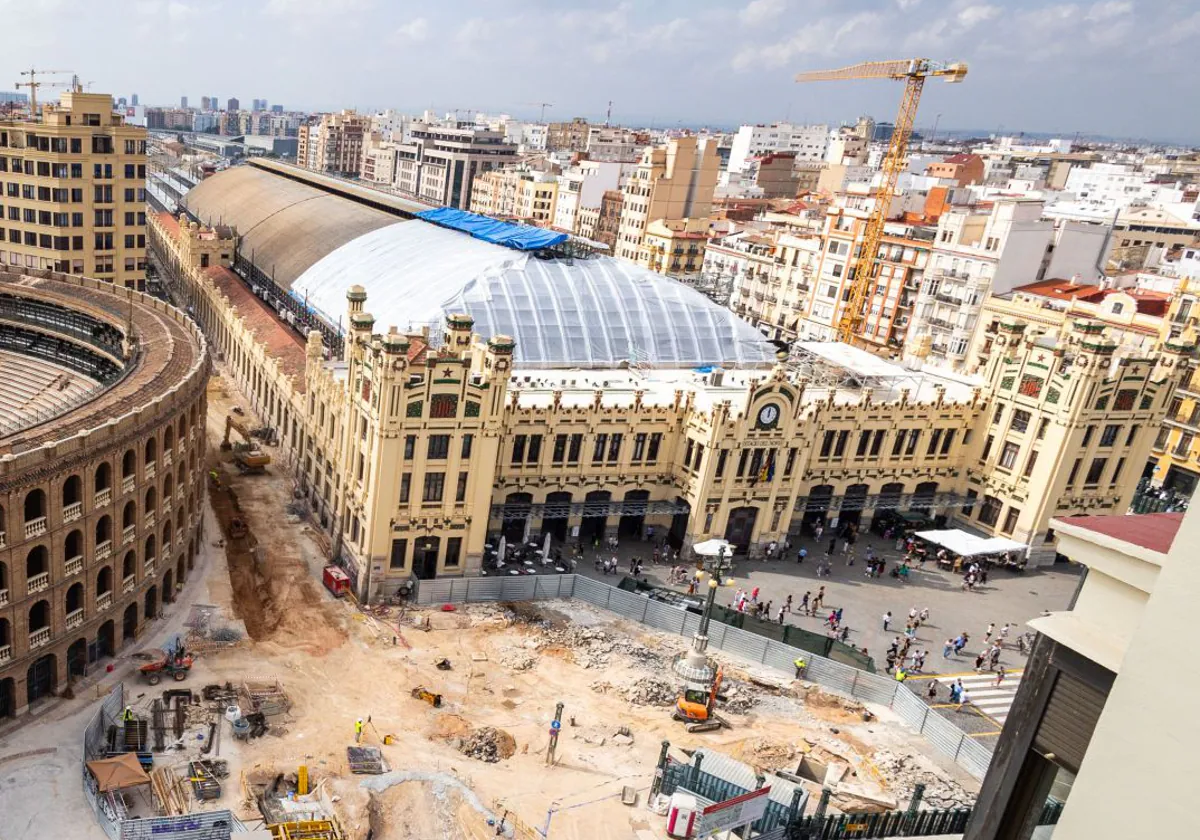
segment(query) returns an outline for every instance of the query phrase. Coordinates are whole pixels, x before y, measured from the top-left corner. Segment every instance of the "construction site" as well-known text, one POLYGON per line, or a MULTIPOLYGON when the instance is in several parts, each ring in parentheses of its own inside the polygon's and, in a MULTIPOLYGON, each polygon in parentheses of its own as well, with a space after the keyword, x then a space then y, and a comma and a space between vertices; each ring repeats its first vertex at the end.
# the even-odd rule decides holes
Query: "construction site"
POLYGON ((977 783, 901 723, 888 707, 869 705, 717 652, 700 658, 712 671, 701 686, 680 678, 681 640, 575 600, 485 604, 361 606, 326 572, 331 545, 295 502, 286 464, 270 463, 271 446, 252 439, 253 424, 218 377, 209 388, 209 499, 220 533, 210 531, 210 563, 198 603, 190 605, 184 632, 124 690, 126 708, 108 734, 113 762, 134 753, 146 775, 100 794, 131 817, 227 810, 254 836, 396 840, 403 838, 650 838, 691 835, 668 831, 670 790, 684 787, 700 795, 699 808, 740 790, 770 787, 766 811, 777 827, 803 814, 888 814, 915 806, 929 812, 962 811, 972 803, 977 783), (246 437, 244 446, 228 444, 231 428, 246 437))

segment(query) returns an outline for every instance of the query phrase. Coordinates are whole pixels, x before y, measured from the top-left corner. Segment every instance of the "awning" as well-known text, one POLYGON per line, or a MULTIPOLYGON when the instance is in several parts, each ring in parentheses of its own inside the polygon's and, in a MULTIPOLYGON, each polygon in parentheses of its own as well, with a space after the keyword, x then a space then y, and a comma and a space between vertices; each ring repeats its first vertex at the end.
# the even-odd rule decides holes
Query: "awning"
POLYGON ((87 762, 87 768, 97 781, 99 791, 103 793, 150 783, 150 778, 142 768, 135 753, 125 753, 115 757, 87 762))
POLYGON ((1027 549, 1027 545, 1009 539, 998 537, 988 538, 978 537, 958 529, 941 530, 915 532, 916 537, 943 547, 955 554, 965 557, 997 554, 1027 549))

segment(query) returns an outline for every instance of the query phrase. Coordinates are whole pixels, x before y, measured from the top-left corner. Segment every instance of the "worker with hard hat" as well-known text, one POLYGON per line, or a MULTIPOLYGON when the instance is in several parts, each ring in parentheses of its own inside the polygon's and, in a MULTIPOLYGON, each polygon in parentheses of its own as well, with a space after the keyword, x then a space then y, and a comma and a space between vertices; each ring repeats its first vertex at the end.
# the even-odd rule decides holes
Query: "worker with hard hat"
POLYGON ((364 721, 360 718, 356 720, 355 727, 355 739, 356 743, 360 742, 364 726, 364 721))
POLYGON ((801 679, 805 672, 807 665, 806 660, 802 657, 797 657, 794 661, 794 665, 796 670, 795 675, 795 679, 801 679))
POLYGON ((131 706, 127 705, 124 710, 121 716, 122 722, 132 722, 135 720, 135 716, 131 706))

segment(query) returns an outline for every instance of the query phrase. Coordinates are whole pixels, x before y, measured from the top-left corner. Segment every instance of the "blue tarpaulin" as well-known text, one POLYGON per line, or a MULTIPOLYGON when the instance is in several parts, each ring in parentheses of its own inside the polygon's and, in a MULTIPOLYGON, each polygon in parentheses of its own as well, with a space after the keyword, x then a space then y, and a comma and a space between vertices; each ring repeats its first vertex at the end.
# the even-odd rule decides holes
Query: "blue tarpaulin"
POLYGON ((532 251, 554 246, 567 240, 569 235, 536 227, 503 222, 481 215, 453 208, 439 208, 416 213, 418 218, 440 226, 464 232, 481 240, 519 250, 532 251))

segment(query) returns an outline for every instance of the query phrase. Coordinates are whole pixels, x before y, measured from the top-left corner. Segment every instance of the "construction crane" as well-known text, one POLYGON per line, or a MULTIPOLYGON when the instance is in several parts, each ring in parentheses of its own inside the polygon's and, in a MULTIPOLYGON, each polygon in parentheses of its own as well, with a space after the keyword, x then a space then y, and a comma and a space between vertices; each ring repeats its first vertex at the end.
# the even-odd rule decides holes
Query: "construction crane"
POLYGON ((861 248, 848 274, 851 279, 850 293, 837 324, 836 338, 840 341, 853 344, 861 329, 867 297, 873 286, 874 266, 891 202, 895 194, 898 177, 905 166, 908 146, 925 80, 930 77, 942 77, 952 83, 962 82, 969 68, 962 62, 939 62, 922 58, 861 63, 838 69, 806 72, 796 75, 796 82, 829 81, 867 79, 890 79, 905 82, 905 88, 887 152, 882 162, 882 181, 876 193, 874 205, 866 224, 861 248))
POLYGON ((20 75, 29 77, 29 81, 15 83, 15 87, 20 88, 24 87, 29 89, 31 117, 36 121, 40 116, 37 105, 37 90, 42 87, 60 87, 77 86, 77 82, 68 83, 64 82, 46 82, 37 80, 37 75, 53 75, 70 74, 74 77, 73 71, 57 71, 45 70, 39 71, 31 67, 28 71, 20 71, 20 75))
POLYGON ((553 103, 543 102, 538 102, 536 103, 525 103, 529 105, 540 107, 540 117, 539 122, 544 123, 545 121, 545 111, 547 107, 553 107, 553 103))

